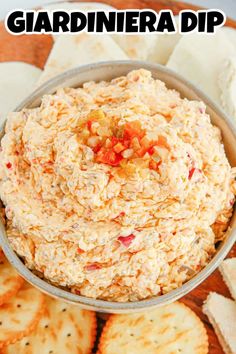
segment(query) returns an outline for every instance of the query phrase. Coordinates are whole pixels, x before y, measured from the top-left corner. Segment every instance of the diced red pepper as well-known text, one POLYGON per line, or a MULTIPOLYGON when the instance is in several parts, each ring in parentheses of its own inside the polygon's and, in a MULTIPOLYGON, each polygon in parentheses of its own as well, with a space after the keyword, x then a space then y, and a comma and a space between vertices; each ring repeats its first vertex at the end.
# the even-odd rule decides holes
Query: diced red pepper
POLYGON ((112 220, 117 221, 115 220, 121 217, 124 217, 125 216, 125 212, 122 212, 116 216, 116 217, 112 220))
POLYGON ((118 237, 118 241, 120 241, 125 247, 129 247, 132 242, 135 238, 135 235, 132 234, 128 236, 120 236, 118 237))
POLYGON ((95 263, 93 264, 88 265, 84 268, 88 271, 92 271, 96 270, 101 269, 101 266, 95 263))
POLYGON ((137 156, 139 157, 143 157, 147 151, 148 150, 144 147, 141 147, 140 149, 136 151, 137 156))
POLYGON ((100 142, 99 144, 98 144, 92 149, 94 153, 98 153, 102 146, 100 142))
POLYGON ((150 154, 148 155, 153 155, 155 151, 154 146, 152 146, 146 151, 150 154))
POLYGON ((188 179, 190 180, 192 177, 196 169, 194 168, 192 168, 189 172, 188 179))
POLYGON ((191 169, 190 169, 188 178, 190 181, 192 177, 196 170, 197 171, 201 173, 203 172, 199 169, 197 168, 193 168, 191 169))
POLYGON ((88 120, 87 123, 88 130, 91 132, 92 128, 93 121, 92 120, 88 120))
POLYGON ((113 166, 118 166, 121 161, 123 158, 120 154, 116 154, 114 151, 110 150, 106 150, 105 148, 101 148, 98 153, 96 159, 97 162, 99 162, 113 166))
POLYGON ((157 171, 161 163, 161 161, 157 162, 153 160, 152 159, 149 163, 149 168, 153 170, 157 171))
POLYGON ((12 166, 12 165, 9 161, 7 164, 6 162, 6 166, 9 170, 12 166))
POLYGON ((77 253, 79 254, 83 254, 85 251, 79 247, 77 249, 77 253))
POLYGON ((111 140, 112 147, 116 145, 119 141, 119 139, 117 137, 113 136, 112 135, 111 140))

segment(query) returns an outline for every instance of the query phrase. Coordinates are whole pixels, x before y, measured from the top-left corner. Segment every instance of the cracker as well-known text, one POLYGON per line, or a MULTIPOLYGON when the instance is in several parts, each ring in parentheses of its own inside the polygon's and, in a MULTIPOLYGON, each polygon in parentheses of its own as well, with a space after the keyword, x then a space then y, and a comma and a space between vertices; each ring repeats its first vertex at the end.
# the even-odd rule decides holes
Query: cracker
POLYGON ((222 63, 227 57, 236 55, 236 49, 232 42, 227 37, 225 32, 219 30, 212 36, 205 34, 199 35, 195 33, 186 36, 182 36, 175 47, 167 63, 167 67, 174 70, 191 81, 219 103, 220 103, 220 89, 218 83, 218 78, 219 74, 222 70, 222 63))
POLYGON ((223 278, 233 298, 236 300, 236 257, 234 258, 229 258, 223 261, 220 266, 219 268, 223 278))
POLYGON ((39 85, 57 75, 75 67, 96 62, 99 62, 107 60, 127 60, 128 57, 110 36, 106 34, 89 34, 84 32, 74 35, 61 35, 56 41, 52 49, 45 65, 44 70, 37 84, 39 85))
POLYGON ((0 250, 0 306, 4 303, 8 301, 13 296, 17 293, 24 283, 24 281, 22 277, 20 277, 16 271, 7 260, 3 253, 1 249, 0 250))
POLYGON ((13 61, 15 62, 0 62, 0 75, 1 79, 0 94, 0 105, 1 109, 0 122, 2 123, 5 118, 6 114, 14 110, 17 105, 34 90, 34 86, 41 74, 41 70, 35 66, 27 63, 13 61))
POLYGON ((37 327, 34 332, 14 344, 10 345, 2 351, 5 354, 42 354, 46 353, 67 354, 72 354, 76 353, 81 354, 89 354, 91 351, 95 340, 96 332, 96 320, 95 313, 81 309, 77 306, 68 304, 51 298, 46 298, 46 310, 37 327))
POLYGON ((208 316, 209 320, 213 327, 216 333, 220 343, 225 353, 232 354, 236 353, 236 305, 235 301, 234 301, 216 293, 211 292, 208 296, 203 306, 203 312, 208 316))
POLYGON ((7 302, 3 304, 0 308, 0 348, 11 343, 15 342, 32 331, 36 326, 38 322, 41 317, 44 310, 44 295, 36 289, 30 286, 25 285, 18 293, 7 302))
POLYGON ((194 312, 186 306, 179 302, 178 302, 158 308, 148 312, 125 315, 114 315, 107 321, 100 340, 99 347, 99 354, 129 354, 133 353, 163 354, 177 353, 188 354, 204 354, 208 353, 208 340, 206 331, 204 325, 194 312))

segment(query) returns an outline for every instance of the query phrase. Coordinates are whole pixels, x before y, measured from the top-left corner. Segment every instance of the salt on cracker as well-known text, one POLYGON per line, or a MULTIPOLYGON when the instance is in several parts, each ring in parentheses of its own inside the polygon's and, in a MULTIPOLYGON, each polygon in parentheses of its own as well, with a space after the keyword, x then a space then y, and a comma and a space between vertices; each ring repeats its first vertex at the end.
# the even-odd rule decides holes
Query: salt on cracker
POLYGON ((95 313, 81 309, 77 306, 68 304, 48 297, 46 299, 46 307, 44 315, 40 320, 36 329, 30 335, 11 345, 3 349, 3 354, 40 354, 45 353, 68 354, 72 354, 76 353, 81 354, 88 354, 91 352, 94 342, 96 334, 96 320, 95 313))
POLYGON ((30 286, 25 285, 18 293, 7 302, 3 304, 0 308, 0 348, 9 344, 14 343, 32 331, 36 326, 41 316, 44 309, 44 295, 36 289, 30 286))
POLYGON ((190 80, 206 93, 219 103, 220 101, 220 90, 218 84, 218 77, 224 61, 227 57, 236 55, 236 48, 228 38, 225 32, 219 29, 215 34, 211 36, 207 35, 191 34, 182 37, 178 42, 174 50, 167 63, 167 67, 172 69, 183 75, 186 79, 190 80))
POLYGON ((223 296, 213 292, 208 295, 208 296, 203 306, 203 312, 208 316, 209 320, 214 328, 220 343, 226 354, 236 354, 236 302, 223 296))
MULTIPOLYGON (((219 268, 225 282, 228 287, 231 294, 234 299, 236 300, 236 258, 228 258, 222 262, 219 268)), ((236 322, 236 317, 235 320, 236 322)))
POLYGON ((24 282, 23 278, 21 277, 20 276, 7 260, 0 248, 0 306, 4 303, 8 301, 13 296, 17 293, 22 286, 24 282))
POLYGON ((101 337, 99 345, 99 354, 137 354, 141 353, 156 354, 169 354, 173 353, 192 354, 204 354, 208 353, 208 340, 206 331, 204 325, 194 312, 186 306, 179 301, 147 312, 125 315, 112 315, 106 324, 101 337))
POLYGON ((44 68, 44 70, 38 82, 40 84, 65 71, 82 65, 109 60, 125 60, 129 58, 126 55, 122 50, 109 35, 103 34, 100 35, 94 34, 81 33, 77 35, 61 35, 56 41, 54 45, 44 68))

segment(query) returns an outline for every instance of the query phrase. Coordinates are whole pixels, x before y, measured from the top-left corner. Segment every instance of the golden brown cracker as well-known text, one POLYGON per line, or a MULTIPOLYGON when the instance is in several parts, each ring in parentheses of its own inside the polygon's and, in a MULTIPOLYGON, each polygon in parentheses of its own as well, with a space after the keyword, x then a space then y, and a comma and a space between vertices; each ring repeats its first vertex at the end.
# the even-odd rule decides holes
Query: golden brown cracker
POLYGON ((173 353, 190 354, 208 354, 208 340, 206 331, 204 325, 194 312, 186 306, 178 301, 174 303, 147 312, 125 315, 113 315, 107 322, 100 339, 99 348, 99 354, 147 354, 169 354, 173 353))
POLYGON ((23 338, 19 341, 3 349, 3 354, 40 354, 45 353, 68 354, 72 354, 76 353, 81 354, 90 354, 94 344, 96 333, 96 317, 94 312, 83 310, 77 306, 68 304, 48 297, 46 299, 46 308, 44 314, 40 320, 36 329, 28 336, 23 338))
POLYGON ((13 296, 17 293, 24 283, 23 279, 16 271, 7 260, 3 253, 0 249, 0 305, 1 305, 6 302, 13 296))
POLYGON ((9 301, 3 304, 0 308, 0 348, 9 344, 14 343, 32 331, 36 326, 38 322, 41 317, 44 310, 44 295, 36 289, 28 285, 20 290, 17 295, 9 299, 9 301))

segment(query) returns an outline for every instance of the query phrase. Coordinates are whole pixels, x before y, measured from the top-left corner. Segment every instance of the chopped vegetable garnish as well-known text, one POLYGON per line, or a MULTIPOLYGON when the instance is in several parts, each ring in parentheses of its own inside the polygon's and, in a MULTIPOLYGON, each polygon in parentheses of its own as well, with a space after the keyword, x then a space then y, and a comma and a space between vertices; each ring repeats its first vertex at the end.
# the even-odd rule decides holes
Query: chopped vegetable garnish
MULTIPOLYGON (((105 116, 102 110, 91 111, 88 117, 86 124, 87 128, 90 133, 90 136, 85 136, 88 146, 91 147, 95 154, 95 161, 101 163, 107 164, 114 167, 121 166, 122 161, 134 158, 138 158, 142 157, 147 153, 151 156, 155 154, 156 156, 155 146, 163 147, 169 150, 169 146, 165 137, 159 136, 156 141, 147 139, 145 128, 144 130, 139 121, 134 121, 126 123, 115 131, 111 124, 110 120, 107 127, 101 127, 100 123, 105 116), (98 134, 102 128, 104 134, 98 134), (95 130, 93 124, 97 124, 95 130), (113 135, 111 137, 111 131, 113 135)), ((150 168, 157 169, 159 164, 152 162, 150 164, 150 168)))
POLYGON ((161 163, 161 161, 157 162, 153 160, 152 159, 149 163, 149 168, 153 170, 157 171, 161 163))
POLYGON ((77 253, 79 254, 83 254, 85 251, 79 247, 77 249, 77 253))
POLYGON ((195 168, 192 168, 189 172, 188 180, 189 178, 189 181, 192 177, 195 171, 195 168))
POLYGON ((202 171, 200 169, 196 168, 192 168, 189 172, 188 180, 189 179, 190 180, 195 172, 196 171, 202 173, 202 171))
POLYGON ((143 138, 145 134, 145 130, 144 129, 143 130, 139 121, 132 121, 134 122, 127 123, 125 124, 124 131, 123 135, 124 139, 130 140, 135 137, 142 139, 143 138))
POLYGON ((101 266, 95 263, 93 264, 88 265, 84 268, 88 271, 92 271, 96 270, 101 269, 101 266))
POLYGON ((88 130, 91 131, 92 129, 92 125, 93 121, 92 120, 88 120, 87 123, 88 130))
POLYGON ((125 247, 129 247, 132 242, 135 238, 135 235, 132 234, 128 236, 120 236, 118 237, 118 241, 120 241, 125 247))
POLYGON ((113 166, 118 166, 120 162, 123 158, 120 154, 116 154, 114 151, 110 150, 106 150, 105 148, 101 148, 97 153, 96 162, 99 162, 113 166))
POLYGON ((9 170, 12 166, 12 165, 9 161, 6 165, 6 166, 9 170))

